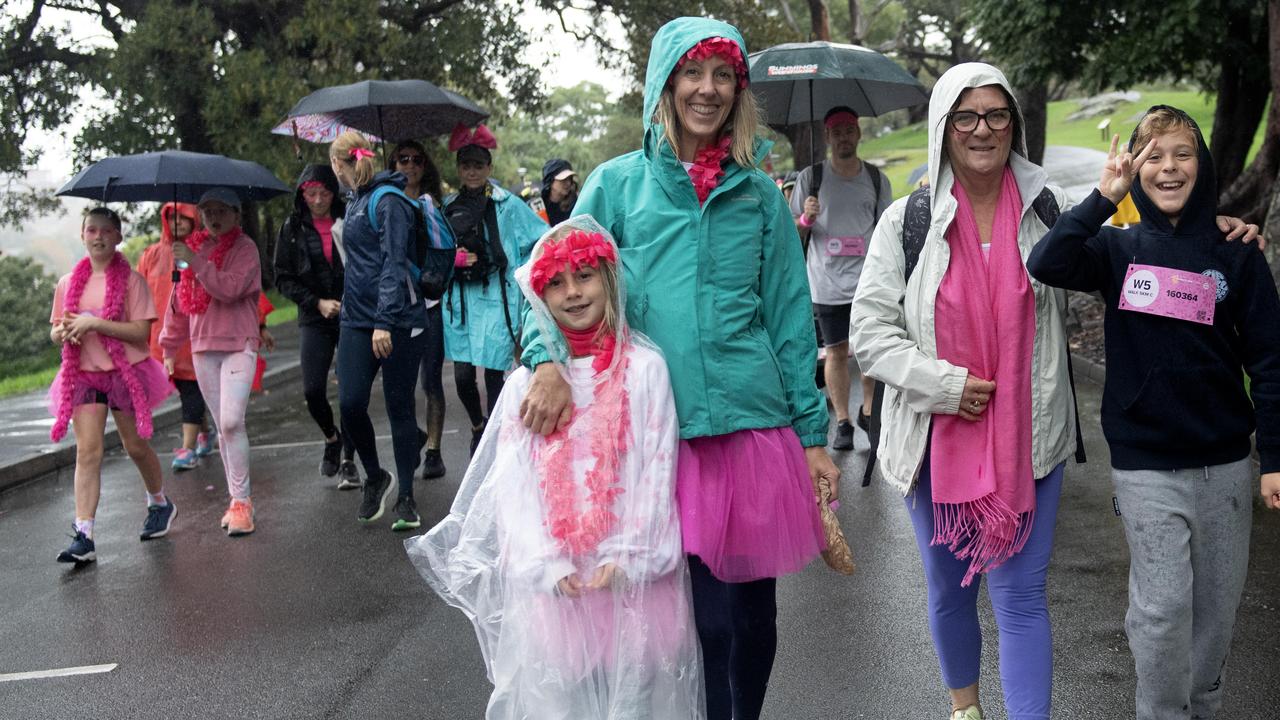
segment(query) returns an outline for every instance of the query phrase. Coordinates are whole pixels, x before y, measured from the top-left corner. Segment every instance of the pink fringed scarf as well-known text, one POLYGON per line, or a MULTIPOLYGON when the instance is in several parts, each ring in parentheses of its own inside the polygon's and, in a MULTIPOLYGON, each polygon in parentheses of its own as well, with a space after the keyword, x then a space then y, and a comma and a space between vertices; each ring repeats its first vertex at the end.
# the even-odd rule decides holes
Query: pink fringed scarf
MULTIPOLYGON (((212 297, 198 280, 192 267, 187 267, 181 271, 180 282, 177 288, 178 305, 184 314, 191 315, 201 314, 207 310, 212 297)), ((237 226, 217 238, 217 244, 208 259, 216 268, 222 269, 228 255, 242 232, 241 227, 237 226)), ((184 241, 193 252, 199 253, 204 244, 211 236, 207 230, 202 229, 190 234, 184 241)))
POLYGON ((578 357, 587 356, 593 357, 592 370, 597 373, 601 372, 608 368, 612 361, 616 344, 615 334, 607 333, 601 336, 599 331, 603 324, 602 320, 592 327, 581 331, 571 329, 562 325, 558 326, 568 343, 571 356, 578 357))
MULTIPOLYGON (((63 342, 61 354, 61 380, 57 414, 50 435, 52 441, 58 442, 65 436, 74 409, 75 395, 85 387, 87 379, 80 370, 80 344, 63 342)), ((146 392, 127 356, 121 340, 101 333, 100 339, 114 366, 114 371, 120 374, 129 393, 139 435, 144 438, 150 438, 153 432, 151 411, 146 392)), ((129 263, 122 253, 116 252, 106 269, 106 286, 101 318, 114 321, 125 321, 124 310, 131 270, 129 263)), ((86 256, 73 269, 64 304, 64 312, 80 313, 79 303, 93 271, 90 259, 86 256)))
POLYGON ((693 165, 689 168, 688 172, 700 205, 704 203, 725 173, 723 162, 729 151, 732 141, 731 135, 724 135, 717 144, 700 150, 695 157, 693 165))
POLYGON ((618 350, 623 353, 614 368, 596 382, 593 401, 587 406, 576 410, 573 418, 567 427, 546 437, 544 445, 535 452, 535 467, 547 509, 545 524, 551 536, 566 554, 577 558, 592 553, 609 534, 618 519, 612 509, 615 498, 625 491, 616 484, 621 458, 627 452, 630 427, 629 399, 625 383, 628 361, 625 352, 626 338, 618 342, 618 350), (583 481, 588 493, 580 513, 574 461, 588 454, 594 460, 583 481))
POLYGON ((975 574, 995 568, 1023 548, 1032 525, 1035 505, 1031 460, 1031 362, 1035 331, 1034 297, 1017 242, 1022 202, 1013 172, 1005 167, 994 219, 989 259, 984 260, 973 207, 959 182, 951 190, 959 206, 946 236, 951 250, 950 264, 937 293, 935 322, 938 357, 996 384, 990 403, 977 422, 969 422, 956 415, 933 416, 930 467, 935 529, 933 545, 946 544, 958 559, 971 561, 962 585, 971 583, 975 574))

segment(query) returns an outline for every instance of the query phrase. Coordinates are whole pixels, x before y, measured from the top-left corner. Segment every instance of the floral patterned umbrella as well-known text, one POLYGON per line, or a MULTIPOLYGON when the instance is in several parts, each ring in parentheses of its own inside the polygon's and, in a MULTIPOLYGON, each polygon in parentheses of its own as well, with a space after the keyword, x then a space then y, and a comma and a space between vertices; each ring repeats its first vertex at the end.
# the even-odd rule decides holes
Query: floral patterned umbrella
MULTIPOLYGON (((328 143, 333 141, 344 131, 354 129, 347 125, 343 124, 336 114, 330 113, 317 113, 287 118, 271 130, 273 134, 290 136, 315 143, 328 143)), ((363 133, 372 142, 381 142, 381 139, 368 133, 363 133)))

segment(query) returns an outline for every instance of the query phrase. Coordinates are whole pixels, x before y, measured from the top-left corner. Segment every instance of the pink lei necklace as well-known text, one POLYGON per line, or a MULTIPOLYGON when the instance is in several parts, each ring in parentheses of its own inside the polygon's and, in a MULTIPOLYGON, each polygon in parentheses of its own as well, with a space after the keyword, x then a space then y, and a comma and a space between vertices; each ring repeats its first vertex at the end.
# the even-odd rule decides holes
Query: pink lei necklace
POLYGON ((535 461, 547 508, 546 527, 561 549, 573 558, 592 553, 608 535, 618 519, 612 510, 614 499, 625 491, 617 485, 620 460, 627 450, 630 425, 630 413, 625 381, 628 361, 623 340, 617 349, 622 353, 615 367, 595 385, 593 402, 572 419, 569 426, 548 436, 535 461), (587 493, 582 513, 578 511, 577 490, 573 468, 574 460, 581 455, 585 442, 594 461, 584 480, 587 493))
MULTIPOLYGON (((179 307, 187 315, 201 314, 206 311, 212 298, 205 288, 198 281, 192 268, 188 267, 181 271, 180 282, 177 288, 179 307)), ((217 269, 221 270, 235 242, 243 232, 238 226, 217 237, 217 244, 208 258, 217 269)), ((189 235, 184 241, 193 252, 199 253, 205 242, 211 237, 208 231, 203 229, 189 235)))
POLYGON ((725 135, 717 144, 703 149, 696 154, 693 165, 689 168, 688 172, 700 205, 704 203, 725 173, 723 162, 729 151, 732 141, 732 135, 725 135))
MULTIPOLYGON (((133 367, 128 361, 123 344, 119 339, 100 333, 99 338, 112 361, 115 372, 120 374, 129 393, 139 435, 144 438, 150 438, 153 432, 151 411, 145 390, 133 367)), ((74 408, 76 394, 83 391, 86 381, 80 368, 81 346, 75 343, 63 342, 61 354, 61 392, 56 420, 49 436, 55 443, 65 437, 74 408)), ((124 308, 131 271, 128 261, 121 252, 116 252, 106 269, 106 287, 101 317, 113 321, 124 321, 124 308)), ((73 270, 64 303, 65 312, 78 313, 80 300, 93 271, 91 260, 87 257, 78 262, 73 270)))

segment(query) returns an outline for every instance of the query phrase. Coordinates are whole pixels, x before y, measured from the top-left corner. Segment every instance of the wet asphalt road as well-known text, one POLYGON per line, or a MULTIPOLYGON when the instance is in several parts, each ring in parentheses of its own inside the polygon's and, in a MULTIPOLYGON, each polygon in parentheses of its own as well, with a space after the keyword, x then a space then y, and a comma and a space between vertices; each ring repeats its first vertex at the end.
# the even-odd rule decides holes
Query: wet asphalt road
MULTIPOLYGON (((52 562, 65 543, 72 512, 71 472, 0 495, 0 674, 118 662, 105 674, 0 683, 0 718, 450 718, 482 718, 488 687, 470 624, 434 596, 412 569, 386 519, 368 528, 355 523, 358 492, 339 492, 316 472, 321 447, 298 390, 285 388, 254 399, 250 412, 257 533, 231 540, 217 528, 226 495, 219 460, 169 480, 166 488, 180 509, 169 537, 141 544, 136 535, 145 512, 141 485, 127 457, 115 452, 104 464, 104 494, 97 526, 99 562, 78 570, 52 562)), ((847 481, 840 513, 860 568, 853 578, 838 577, 819 563, 779 583, 780 644, 765 716, 769 718, 946 718, 946 701, 924 618, 925 597, 919 561, 900 497, 878 480, 868 489, 847 481)), ((1132 664, 1123 632, 1127 557, 1119 520, 1113 513, 1106 452, 1095 421, 1085 424, 1091 463, 1068 466, 1049 588, 1055 640, 1055 718, 1132 718, 1132 664)), ((1256 512, 1251 568, 1228 670, 1224 720, 1271 720, 1280 716, 1280 632, 1280 515, 1256 512)), ((451 471, 442 481, 418 481, 415 489, 425 524, 444 516, 462 474, 468 438, 456 431, 445 435, 444 457, 451 471)), ((984 601, 986 636, 982 697, 991 717, 1002 718, 994 627, 984 601)), ((861 477, 867 439, 859 432, 855 451, 840 458, 847 477, 861 477)), ((1082 413, 1096 419, 1100 388, 1082 383, 1082 413)), ((380 405, 373 412, 387 464, 391 452, 380 405)), ((462 425, 460 407, 451 397, 449 423, 462 425)))

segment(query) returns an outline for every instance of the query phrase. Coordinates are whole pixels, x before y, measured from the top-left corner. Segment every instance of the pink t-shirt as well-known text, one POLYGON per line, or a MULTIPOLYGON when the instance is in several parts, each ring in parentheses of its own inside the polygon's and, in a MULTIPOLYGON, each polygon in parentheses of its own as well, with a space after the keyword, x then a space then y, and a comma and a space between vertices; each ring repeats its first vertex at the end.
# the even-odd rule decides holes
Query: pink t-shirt
POLYGON ((334 219, 330 217, 317 218, 313 216, 312 223, 321 237, 323 253, 326 260, 332 264, 332 257, 333 241, 332 228, 334 223, 334 219))
MULTIPOLYGON (((126 294, 123 321, 157 320, 157 314, 150 291, 143 277, 135 271, 131 271, 126 294)), ((81 371, 104 372, 115 370, 114 365, 97 332, 91 332, 84 336, 81 343, 80 366, 81 371)), ((106 283, 106 273, 94 271, 87 283, 79 303, 81 314, 91 313, 100 317, 105 299, 106 283)), ((50 322, 54 322, 63 314, 66 294, 71 280, 71 274, 67 274, 60 279, 56 288, 50 322)), ((131 365, 150 356, 146 340, 140 343, 123 342, 126 356, 131 365)))

